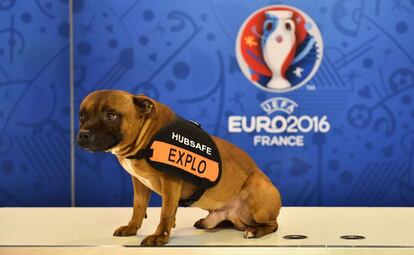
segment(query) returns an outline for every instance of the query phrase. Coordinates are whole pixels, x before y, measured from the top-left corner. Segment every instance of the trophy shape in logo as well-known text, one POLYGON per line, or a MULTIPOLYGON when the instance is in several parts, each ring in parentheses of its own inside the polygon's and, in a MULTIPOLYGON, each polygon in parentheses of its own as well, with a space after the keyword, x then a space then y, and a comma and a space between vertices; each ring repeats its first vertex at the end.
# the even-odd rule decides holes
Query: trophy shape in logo
POLYGON ((258 10, 250 15, 244 22, 239 31, 236 43, 236 52, 237 58, 240 68, 243 73, 253 84, 261 89, 271 92, 287 92, 297 89, 306 84, 316 73, 321 63, 323 52, 323 43, 321 34, 315 22, 305 13, 293 7, 285 5, 271 5, 258 10))
POLYGON ((263 57, 268 67, 272 71, 272 76, 270 80, 267 84, 267 87, 271 89, 284 89, 292 87, 290 83, 286 78, 286 72, 292 62, 295 55, 296 47, 295 23, 292 19, 293 14, 292 11, 286 10, 271 10, 265 12, 266 19, 263 24, 263 33, 261 43, 263 57))

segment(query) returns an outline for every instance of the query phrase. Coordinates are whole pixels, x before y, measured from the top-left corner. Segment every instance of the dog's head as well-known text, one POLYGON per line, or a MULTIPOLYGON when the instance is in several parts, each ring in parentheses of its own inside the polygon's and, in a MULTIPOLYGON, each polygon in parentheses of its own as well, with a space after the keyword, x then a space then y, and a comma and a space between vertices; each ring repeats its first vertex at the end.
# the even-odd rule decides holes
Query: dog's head
POLYGON ((144 123, 150 119, 157 118, 158 108, 157 103, 153 100, 143 95, 134 95, 124 91, 105 90, 97 91, 90 94, 82 101, 79 114, 79 132, 77 138, 79 146, 90 151, 109 151, 136 138, 137 132, 144 127, 144 123))

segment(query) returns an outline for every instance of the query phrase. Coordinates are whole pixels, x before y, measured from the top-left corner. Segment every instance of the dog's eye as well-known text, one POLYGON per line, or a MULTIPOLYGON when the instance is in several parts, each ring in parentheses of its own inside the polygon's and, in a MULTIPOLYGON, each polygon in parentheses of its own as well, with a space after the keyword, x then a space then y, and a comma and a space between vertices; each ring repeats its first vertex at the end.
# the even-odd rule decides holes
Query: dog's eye
POLYGON ((119 116, 115 113, 111 112, 107 112, 105 115, 105 120, 113 121, 117 119, 118 117, 119 116))
POLYGON ((80 120, 84 120, 86 118, 86 114, 84 112, 80 112, 79 114, 79 118, 80 120))

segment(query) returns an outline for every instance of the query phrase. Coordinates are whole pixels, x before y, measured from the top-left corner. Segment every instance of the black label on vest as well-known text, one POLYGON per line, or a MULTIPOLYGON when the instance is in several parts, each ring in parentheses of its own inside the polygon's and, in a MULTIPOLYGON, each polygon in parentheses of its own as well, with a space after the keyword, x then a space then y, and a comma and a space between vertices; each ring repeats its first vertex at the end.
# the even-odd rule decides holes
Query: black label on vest
POLYGON ((175 176, 202 188, 209 188, 217 184, 221 176, 221 159, 217 148, 211 137, 196 123, 189 121, 177 116, 177 119, 170 124, 161 129, 153 138, 148 147, 153 151, 151 157, 147 158, 148 163, 158 170, 175 176))

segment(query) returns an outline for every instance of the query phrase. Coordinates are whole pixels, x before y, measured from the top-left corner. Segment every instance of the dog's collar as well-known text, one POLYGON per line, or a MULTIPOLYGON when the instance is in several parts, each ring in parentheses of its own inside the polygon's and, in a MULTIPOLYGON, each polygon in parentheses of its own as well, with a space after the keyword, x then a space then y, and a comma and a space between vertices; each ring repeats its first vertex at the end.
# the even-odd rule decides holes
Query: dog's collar
POLYGON ((201 127, 201 125, 195 122, 186 120, 177 115, 174 121, 161 129, 151 138, 149 143, 146 147, 139 150, 135 155, 127 157, 127 159, 139 160, 144 159, 154 168, 160 171, 174 176, 191 183, 198 188, 189 198, 179 201, 179 205, 186 207, 191 206, 194 202, 198 201, 207 189, 216 185, 221 177, 221 161, 218 149, 212 139, 201 127), (176 163, 172 163, 171 159, 178 159, 184 151, 187 155, 185 159, 181 158, 182 167, 179 166, 179 158, 176 163), (179 137, 187 139, 185 144, 179 139, 173 139, 179 137), (197 167, 196 161, 201 159, 197 167), (196 146, 201 145, 201 150, 196 146), (192 161, 185 162, 191 158, 192 161), (169 149, 169 153, 165 154, 169 149))

